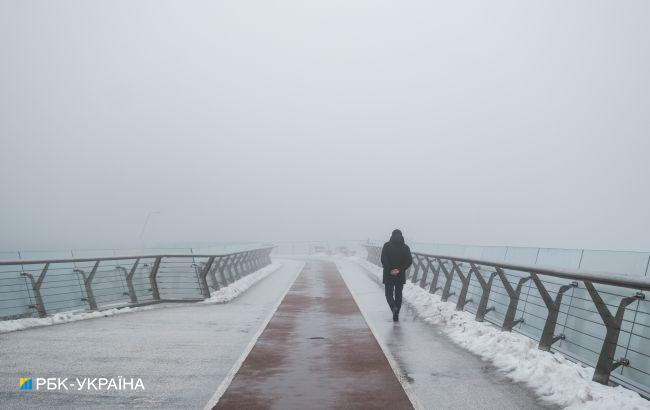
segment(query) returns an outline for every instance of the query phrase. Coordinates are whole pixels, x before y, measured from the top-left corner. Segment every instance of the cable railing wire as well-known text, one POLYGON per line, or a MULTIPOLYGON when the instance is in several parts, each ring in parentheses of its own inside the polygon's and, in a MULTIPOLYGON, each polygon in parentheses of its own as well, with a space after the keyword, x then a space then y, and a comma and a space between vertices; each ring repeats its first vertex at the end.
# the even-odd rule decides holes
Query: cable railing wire
POLYGON ((2 284, 0 295, 0 320, 13 319, 24 317, 45 317, 50 314, 71 310, 98 310, 104 307, 133 306, 171 301, 195 301, 209 298, 211 293, 271 263, 270 255, 273 247, 262 247, 224 254, 174 254, 131 256, 112 256, 93 258, 47 259, 8 261, 0 261, 0 280, 2 284))

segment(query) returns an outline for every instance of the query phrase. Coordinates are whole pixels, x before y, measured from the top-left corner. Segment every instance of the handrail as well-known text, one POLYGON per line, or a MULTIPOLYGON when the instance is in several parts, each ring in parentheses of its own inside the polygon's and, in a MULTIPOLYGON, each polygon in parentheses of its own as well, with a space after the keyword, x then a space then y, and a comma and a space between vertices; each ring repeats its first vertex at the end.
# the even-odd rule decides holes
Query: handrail
MULTIPOLYGON (((645 300, 644 291, 650 291, 650 279, 643 277, 637 277, 601 272, 581 272, 534 265, 526 265, 490 260, 412 252, 413 265, 407 272, 407 279, 431 293, 441 292, 441 301, 448 301, 451 296, 456 296, 456 310, 464 310, 472 304, 477 322, 488 319, 488 313, 492 312, 490 321, 501 326, 504 331, 517 330, 530 337, 530 328, 541 332, 538 348, 549 352, 557 341, 567 341, 569 347, 562 349, 575 359, 586 364, 593 363, 591 358, 585 356, 590 349, 580 345, 581 333, 602 341, 592 380, 604 384, 608 384, 613 371, 620 367, 630 367, 641 375, 650 375, 650 370, 643 365, 650 357, 650 352, 643 352, 643 348, 630 349, 630 340, 634 335, 644 340, 648 337, 643 333, 634 333, 635 326, 648 330, 647 315, 634 315, 631 321, 625 314, 627 307, 645 300), (568 326, 565 318, 562 334, 555 332, 560 312, 567 318, 572 317, 576 327, 599 324, 592 319, 584 317, 585 311, 602 321, 606 335, 592 329, 591 334, 585 333, 586 328, 577 331, 568 326), (543 329, 527 324, 525 317, 544 321, 543 329), (629 334, 626 345, 618 345, 621 330, 629 334), (644 368, 631 367, 635 364, 627 356, 629 351, 634 358, 643 357, 639 365, 644 368), (563 279, 571 282, 564 284, 546 281, 542 276, 563 279), (530 289, 536 289, 540 303, 528 302, 529 296, 534 297, 530 289), (524 308, 519 308, 519 301, 523 296, 524 285, 528 287, 524 308), (495 278, 505 292, 491 292, 495 278), (619 293, 609 289, 596 289, 595 285, 605 285, 620 288, 619 293), (618 348, 624 349, 624 357, 614 358, 618 348), (478 302, 468 297, 468 292, 480 298, 478 302), (580 304, 571 311, 574 298, 580 304), (632 325, 623 330, 624 320, 632 325), (520 272, 524 275, 511 274, 505 270, 520 272), (569 299, 568 304, 562 300, 565 293, 569 299), (456 277, 455 286, 458 294, 451 288, 456 277), (522 326, 528 326, 528 332, 521 331, 522 326), (553 289, 554 296, 547 288, 549 284, 553 289), (499 313, 500 305, 508 308, 499 313), (601 293, 606 294, 607 304, 603 299, 601 293), (571 350, 572 345, 581 349, 571 350), (575 308, 582 313, 576 315, 575 308), (515 282, 507 277, 514 276, 515 282), (542 318, 546 309, 546 319, 542 318), (505 297, 506 303, 500 302, 505 297), (590 301, 592 305, 584 305, 590 301), (520 318, 515 317, 520 312, 520 318)), ((650 380, 641 376, 633 380, 620 376, 614 376, 619 383, 635 389, 647 395, 650 393, 650 380)), ((364 245, 367 251, 367 261, 381 267, 381 247, 374 245, 364 245)))
POLYGON ((596 283, 642 290, 650 290, 650 279, 644 278, 638 278, 614 273, 604 272, 596 272, 590 273, 546 267, 538 265, 530 265, 516 264, 469 258, 444 255, 440 255, 417 252, 412 252, 413 255, 451 260, 462 262, 479 264, 484 266, 497 267, 504 269, 514 270, 551 276, 566 279, 595 282, 596 283))
MULTIPOLYGON (((224 257, 242 254, 248 252, 249 250, 241 251, 224 254, 164 254, 146 255, 124 256, 99 257, 91 258, 78 258, 58 259, 24 260, 0 261, 0 266, 13 265, 27 265, 34 264, 57 263, 91 262, 93 262, 98 260, 103 261, 128 260, 133 259, 142 259, 169 258, 194 257, 196 258, 219 257, 224 257)), ((270 246, 266 247, 252 249, 255 250, 260 250, 273 249, 275 246, 270 246)))

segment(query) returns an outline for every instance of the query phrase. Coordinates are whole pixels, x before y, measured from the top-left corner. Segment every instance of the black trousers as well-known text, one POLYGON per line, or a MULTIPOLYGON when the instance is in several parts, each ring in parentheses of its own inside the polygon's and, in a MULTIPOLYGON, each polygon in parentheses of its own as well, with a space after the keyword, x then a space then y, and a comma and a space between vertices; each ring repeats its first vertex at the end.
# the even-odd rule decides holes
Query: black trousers
POLYGON ((390 281, 385 284, 385 293, 386 299, 392 311, 395 306, 398 312, 401 309, 403 284, 400 282, 396 282, 390 281))

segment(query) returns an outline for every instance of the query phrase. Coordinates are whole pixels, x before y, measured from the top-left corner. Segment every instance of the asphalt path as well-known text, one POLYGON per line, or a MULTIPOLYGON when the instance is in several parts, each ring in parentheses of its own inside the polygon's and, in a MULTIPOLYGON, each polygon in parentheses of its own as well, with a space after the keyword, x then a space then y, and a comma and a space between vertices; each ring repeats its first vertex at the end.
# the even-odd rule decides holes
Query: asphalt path
POLYGON ((125 314, 0 334, 0 408, 6 408, 203 408, 235 364, 246 352, 247 347, 269 318, 303 266, 303 262, 294 260, 279 260, 284 265, 231 302, 223 304, 173 304, 125 314), (39 390, 27 391, 20 391, 18 387, 20 377, 68 378, 68 384, 79 378, 120 378, 140 378, 145 389, 101 390, 71 388, 51 391, 39 390))
POLYGON ((413 409, 412 405, 383 352, 365 321, 333 262, 310 260, 307 264, 253 348, 225 393, 214 408, 219 409, 384 409, 388 410, 413 409))
POLYGON ((422 321, 407 305, 403 304, 399 323, 394 323, 384 296, 383 287, 375 277, 364 268, 349 260, 339 259, 337 266, 379 343, 384 347, 406 389, 414 395, 423 408, 432 409, 532 409, 554 408, 539 400, 525 385, 510 381, 494 367, 477 356, 453 343, 438 327, 422 321))

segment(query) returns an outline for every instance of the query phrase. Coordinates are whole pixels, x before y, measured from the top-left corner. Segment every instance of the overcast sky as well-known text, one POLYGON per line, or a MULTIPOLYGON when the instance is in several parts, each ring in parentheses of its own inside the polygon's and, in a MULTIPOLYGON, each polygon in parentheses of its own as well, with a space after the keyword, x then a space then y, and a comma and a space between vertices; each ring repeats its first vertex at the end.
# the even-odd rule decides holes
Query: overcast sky
POLYGON ((386 238, 394 227, 401 227, 410 241, 613 249, 650 250, 650 3, 646 1, 360 1, 58 1, 0 0, 0 249, 137 246, 147 212, 154 211, 144 237, 147 244, 215 241, 386 238))

